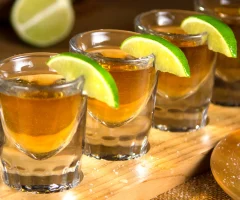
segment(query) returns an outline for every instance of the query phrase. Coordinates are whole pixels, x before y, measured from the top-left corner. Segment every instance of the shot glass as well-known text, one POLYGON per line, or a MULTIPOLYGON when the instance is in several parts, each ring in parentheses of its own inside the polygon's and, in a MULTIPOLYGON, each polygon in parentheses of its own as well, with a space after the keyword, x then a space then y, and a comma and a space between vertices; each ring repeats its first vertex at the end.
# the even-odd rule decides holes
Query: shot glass
POLYGON ((196 35, 187 35, 180 27, 182 20, 189 16, 196 14, 195 12, 180 10, 167 10, 154 10, 139 14, 135 19, 135 30, 140 33, 146 33, 160 36, 170 41, 181 49, 184 53, 189 63, 191 76, 190 78, 178 77, 172 74, 164 72, 159 72, 156 99, 156 104, 154 114, 154 127, 166 131, 174 131, 178 132, 187 131, 193 131, 205 126, 207 123, 207 114, 212 92, 216 55, 216 54, 208 49, 206 42, 207 33, 203 33, 196 35))
POLYGON ((212 100, 213 103, 228 106, 240 106, 240 65, 239 58, 240 52, 239 54, 240 48, 240 11, 239 13, 240 5, 240 1, 236 0, 229 0, 225 1, 219 0, 210 0, 212 1, 204 0, 195 0, 195 9, 202 12, 216 17, 220 19, 225 23, 229 25, 229 26, 233 31, 237 40, 238 50, 238 59, 226 57, 225 55, 219 54, 217 60, 216 64, 215 81, 212 100))
POLYGON ((112 108, 94 99, 88 98, 88 110, 84 154, 100 159, 115 160, 126 160, 138 157, 146 153, 148 149, 148 136, 152 123, 152 118, 154 106, 155 92, 155 88, 157 81, 155 69, 153 65, 154 58, 153 54, 143 58, 134 58, 120 50, 120 44, 127 38, 137 33, 119 30, 106 30, 102 29, 78 34, 70 40, 70 51, 86 55, 91 58, 96 60, 101 66, 109 71, 116 82, 119 92, 120 105, 118 109, 112 108))
POLYGON ((83 176, 81 169, 82 145, 86 122, 86 97, 82 94, 82 90, 84 83, 84 78, 80 77, 72 82, 67 82, 59 75, 52 70, 45 64, 48 59, 55 54, 51 53, 31 53, 13 56, 0 62, 0 90, 1 112, 1 119, 2 125, 0 141, 1 147, 2 178, 5 184, 18 190, 39 193, 48 193, 60 191, 74 187, 82 180, 83 176))

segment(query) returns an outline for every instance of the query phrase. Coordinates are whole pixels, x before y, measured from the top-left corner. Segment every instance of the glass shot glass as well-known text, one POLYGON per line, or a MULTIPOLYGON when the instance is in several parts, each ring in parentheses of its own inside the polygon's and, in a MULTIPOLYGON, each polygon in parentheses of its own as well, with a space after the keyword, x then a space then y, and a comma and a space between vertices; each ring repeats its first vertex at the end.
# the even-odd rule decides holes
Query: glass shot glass
POLYGON ((215 78, 215 82, 213 92, 212 103, 219 104, 225 106, 240 106, 240 64, 239 60, 240 52, 239 54, 240 48, 240 0, 224 0, 226 1, 218 0, 213 0, 209 1, 205 0, 195 0, 195 10, 200 11, 206 14, 214 16, 218 18, 228 25, 233 31, 235 35, 237 41, 238 51, 238 58, 229 58, 222 54, 218 54, 216 65, 215 78))
POLYGON ((112 30, 102 29, 78 34, 70 40, 70 51, 86 55, 91 58, 95 59, 102 67, 110 72, 116 83, 119 91, 120 107, 116 109, 110 107, 94 99, 88 98, 88 109, 84 154, 100 159, 113 160, 126 160, 138 157, 146 153, 148 149, 148 135, 152 125, 152 118, 154 107, 155 91, 157 80, 156 72, 154 66, 154 55, 142 58, 135 58, 127 54, 120 50, 120 46, 123 40, 137 33, 120 30, 112 30))
POLYGON ((187 17, 196 14, 195 12, 180 10, 153 10, 140 14, 136 17, 134 22, 136 31, 140 33, 144 33, 156 35, 165 38, 180 48, 184 53, 189 62, 191 78, 179 77, 166 72, 159 72, 158 78, 158 82, 154 115, 154 127, 166 131, 180 132, 185 131, 193 131, 205 126, 207 123, 207 113, 212 94, 213 81, 215 65, 216 54, 208 49, 206 42, 207 33, 203 33, 195 35, 186 34, 180 27, 181 22, 187 17))
POLYGON ((67 82, 59 75, 49 68, 46 64, 47 60, 55 53, 29 53, 14 56, 1 61, 0 64, 0 91, 1 113, 1 149, 2 177, 5 184, 18 190, 39 193, 48 193, 60 191, 74 187, 82 180, 81 163, 83 138, 85 133, 86 117, 86 112, 87 108, 86 104, 87 98, 82 94, 82 90, 84 83, 84 78, 80 77, 72 82, 67 82))

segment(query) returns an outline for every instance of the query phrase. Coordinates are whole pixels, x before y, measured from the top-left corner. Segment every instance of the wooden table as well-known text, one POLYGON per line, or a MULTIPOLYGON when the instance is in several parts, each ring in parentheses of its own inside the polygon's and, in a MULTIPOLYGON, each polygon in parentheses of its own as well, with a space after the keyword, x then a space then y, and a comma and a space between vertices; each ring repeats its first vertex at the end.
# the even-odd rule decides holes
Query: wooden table
MULTIPOLYGON (((151 147, 149 152, 142 157, 134 160, 117 162, 113 162, 102 160, 98 160, 84 156, 82 160, 83 165, 82 169, 85 176, 79 186, 69 191, 47 195, 35 195, 27 193, 22 193, 9 188, 0 181, 0 199, 7 200, 38 200, 42 199, 53 200, 70 200, 85 199, 89 200, 106 199, 120 200, 124 199, 139 200, 146 200, 154 197, 182 183, 191 177, 209 168, 209 156, 211 151, 217 142, 232 131, 240 129, 240 119, 239 115, 240 108, 230 108, 211 105, 209 113, 209 124, 204 128, 196 132, 184 133, 179 133, 161 132, 152 128, 149 139, 151 147)), ((0 21, 0 60, 15 54, 38 51, 61 52, 68 51, 68 40, 74 35, 80 32, 102 28, 113 28, 118 29, 133 30, 133 20, 136 15, 141 12, 153 9, 160 8, 194 9, 192 0, 186 0, 182 1, 174 0, 163 1, 155 0, 140 0, 136 1, 128 0, 120 0, 116 1, 110 0, 75 0, 76 21, 75 26, 71 34, 66 40, 52 47, 41 49, 29 46, 20 41, 12 30, 10 25, 5 21, 0 21)))

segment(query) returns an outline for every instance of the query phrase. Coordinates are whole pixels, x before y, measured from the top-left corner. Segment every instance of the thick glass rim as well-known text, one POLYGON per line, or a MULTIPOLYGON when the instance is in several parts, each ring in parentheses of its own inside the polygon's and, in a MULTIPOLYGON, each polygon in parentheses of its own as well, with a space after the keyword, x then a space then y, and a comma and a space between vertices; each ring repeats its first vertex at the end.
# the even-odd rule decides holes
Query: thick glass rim
MULTIPOLYGON (((76 79, 75 80, 57 84, 49 85, 26 85, 23 83, 14 82, 9 79, 4 78, 0 76, 0 86, 3 85, 9 86, 21 90, 37 90, 41 89, 42 90, 46 90, 50 91, 51 90, 55 90, 64 89, 72 86, 77 84, 81 90, 82 90, 84 82, 85 81, 84 76, 81 76, 76 79)), ((26 58, 30 59, 36 57, 34 58, 41 57, 51 57, 57 55, 57 53, 43 52, 34 52, 32 53, 28 53, 18 54, 2 60, 0 62, 0 72, 5 72, 1 70, 1 68, 2 66, 12 61, 17 61, 18 59, 22 59, 26 58)), ((52 70, 53 73, 55 71, 53 70, 52 70)), ((51 70, 49 71, 50 72, 52 71, 51 70)))
MULTIPOLYGON (((196 11, 200 12, 214 16, 215 16, 221 19, 228 20, 234 20, 239 21, 240 19, 240 15, 231 15, 226 13, 222 13, 223 16, 221 18, 220 16, 216 14, 212 8, 208 7, 203 3, 205 3, 203 0, 203 2, 199 0, 194 0, 194 7, 196 11)), ((230 4, 234 2, 228 1, 228 4, 224 4, 219 0, 219 2, 211 2, 212 6, 217 6, 228 5, 232 5, 230 4)))
POLYGON ((69 42, 70 48, 72 48, 73 51, 76 52, 83 54, 89 57, 93 58, 97 60, 102 60, 112 62, 120 62, 126 64, 138 64, 144 62, 144 63, 149 62, 149 61, 154 59, 154 55, 152 54, 149 55, 144 57, 136 58, 123 59, 119 58, 113 58, 96 55, 93 56, 89 53, 81 49, 76 45, 78 40, 78 38, 82 37, 83 35, 100 32, 113 33, 127 33, 135 35, 139 34, 139 33, 131 31, 115 29, 95 29, 97 30, 93 30, 80 33, 72 37, 69 42))
POLYGON ((202 39, 202 38, 207 36, 207 32, 203 32, 199 34, 183 34, 175 33, 157 32, 152 30, 145 26, 141 23, 141 19, 146 16, 155 13, 159 13, 163 12, 167 13, 186 13, 184 14, 191 16, 189 15, 204 14, 199 12, 194 11, 177 9, 154 9, 149 11, 141 13, 135 17, 134 21, 135 25, 143 31, 147 33, 157 35, 161 35, 174 38, 174 37, 185 40, 193 40, 202 39))

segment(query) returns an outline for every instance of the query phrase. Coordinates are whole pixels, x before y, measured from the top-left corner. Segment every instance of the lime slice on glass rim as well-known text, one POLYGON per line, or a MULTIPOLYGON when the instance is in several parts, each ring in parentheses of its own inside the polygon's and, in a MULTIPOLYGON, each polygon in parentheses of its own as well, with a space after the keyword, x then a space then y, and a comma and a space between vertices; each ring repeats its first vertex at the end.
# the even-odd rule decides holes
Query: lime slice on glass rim
POLYGON ((187 18, 183 20, 181 24, 181 28, 187 33, 190 34, 199 34, 205 32, 209 33, 208 34, 208 39, 207 37, 208 45, 209 49, 216 52, 226 55, 227 57, 231 57, 236 58, 237 56, 237 43, 233 32, 230 27, 223 22, 219 20, 214 17, 206 15, 195 15, 193 16, 187 17, 187 18))
POLYGON ((165 72, 171 73, 180 77, 189 77, 190 75, 190 69, 188 63, 188 62, 184 54, 181 50, 181 49, 176 46, 170 42, 158 36, 147 34, 139 34, 130 37, 123 41, 120 48, 127 53, 133 56, 138 58, 147 56, 151 54, 154 54, 155 58, 155 68, 160 71, 165 72))
POLYGON ((55 56, 51 57, 47 63, 48 66, 53 69, 59 74, 63 76, 67 81, 71 81, 77 78, 82 75, 84 76, 85 80, 83 91, 88 97, 94 98, 105 103, 110 106, 114 108, 119 108, 119 100, 118 89, 116 84, 113 78, 109 72, 104 69, 95 61, 88 57, 81 54, 66 52, 67 53, 62 53, 55 56))
POLYGON ((57 43, 66 38, 72 29, 74 24, 74 12, 72 6, 72 2, 69 0, 16 0, 13 5, 10 16, 11 16, 11 23, 15 31, 20 38, 24 41, 34 46, 41 47, 45 47, 50 46, 57 43))

